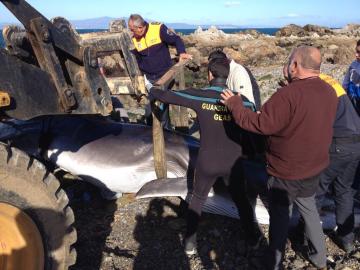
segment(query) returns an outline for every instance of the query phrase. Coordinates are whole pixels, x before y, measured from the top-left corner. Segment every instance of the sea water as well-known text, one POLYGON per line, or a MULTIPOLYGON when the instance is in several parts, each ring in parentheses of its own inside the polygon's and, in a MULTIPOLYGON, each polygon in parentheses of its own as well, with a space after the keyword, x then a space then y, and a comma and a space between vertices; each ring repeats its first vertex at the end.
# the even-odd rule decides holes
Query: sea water
MULTIPOLYGON (((261 33, 271 35, 275 35, 275 34, 277 30, 278 32, 279 28, 251 28, 251 29, 255 30, 256 30, 261 33)), ((247 30, 249 30, 250 28, 232 28, 230 29, 226 28, 228 29, 220 29, 226 33, 235 33, 247 30)), ((175 31, 183 34, 186 35, 193 33, 196 29, 175 29, 175 31)), ((101 31, 106 31, 102 29, 79 29, 81 30, 76 30, 80 33, 85 33, 101 31)), ((4 42, 2 34, 0 34, 0 48, 3 48, 4 46, 4 42)), ((207 29, 202 29, 205 30, 207 29)))

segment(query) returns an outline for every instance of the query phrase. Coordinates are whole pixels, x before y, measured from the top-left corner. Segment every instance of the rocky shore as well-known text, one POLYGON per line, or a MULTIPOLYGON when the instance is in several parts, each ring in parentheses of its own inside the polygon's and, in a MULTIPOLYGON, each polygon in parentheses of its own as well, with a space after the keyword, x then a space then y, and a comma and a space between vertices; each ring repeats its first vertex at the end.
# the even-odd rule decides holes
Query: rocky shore
POLYGON ((210 52, 218 48, 223 49, 229 57, 242 64, 248 67, 258 82, 262 94, 263 102, 276 90, 278 81, 282 78, 282 68, 293 48, 300 45, 310 45, 318 47, 321 51, 323 57, 322 72, 332 76, 341 82, 348 67, 355 57, 355 52, 354 52, 356 41, 360 39, 360 25, 350 24, 341 29, 331 29, 314 25, 307 25, 303 27, 295 25, 289 25, 282 28, 273 36, 263 34, 253 30, 231 34, 227 34, 215 27, 211 27, 207 30, 197 29, 193 34, 182 36, 188 52, 194 56, 195 62, 201 66, 200 72, 188 74, 188 82, 201 87, 206 85, 206 72, 207 58, 210 52))

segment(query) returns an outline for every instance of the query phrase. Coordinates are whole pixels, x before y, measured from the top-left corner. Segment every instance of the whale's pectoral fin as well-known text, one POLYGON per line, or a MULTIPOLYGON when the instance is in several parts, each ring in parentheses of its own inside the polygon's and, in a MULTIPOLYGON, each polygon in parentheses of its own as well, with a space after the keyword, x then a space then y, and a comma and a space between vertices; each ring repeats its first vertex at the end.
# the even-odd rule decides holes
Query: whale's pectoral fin
POLYGON ((155 197, 174 197, 172 196, 180 197, 184 200, 186 196, 188 191, 187 177, 181 177, 179 178, 166 178, 153 180, 147 183, 137 192, 136 197, 137 199, 155 197))

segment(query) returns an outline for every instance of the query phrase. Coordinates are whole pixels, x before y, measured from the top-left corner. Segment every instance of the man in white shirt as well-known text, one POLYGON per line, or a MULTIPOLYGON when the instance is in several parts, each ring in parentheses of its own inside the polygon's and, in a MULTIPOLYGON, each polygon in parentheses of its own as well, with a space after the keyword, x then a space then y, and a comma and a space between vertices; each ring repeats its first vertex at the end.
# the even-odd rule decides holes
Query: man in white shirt
MULTIPOLYGON (((230 63, 230 71, 227 80, 226 84, 231 90, 235 92, 240 92, 244 96, 251 102, 254 103, 257 110, 261 107, 260 93, 259 88, 254 77, 248 69, 232 60, 229 59, 230 63)), ((224 52, 220 50, 216 50, 211 53, 208 58, 209 61, 216 58, 228 58, 224 52)))

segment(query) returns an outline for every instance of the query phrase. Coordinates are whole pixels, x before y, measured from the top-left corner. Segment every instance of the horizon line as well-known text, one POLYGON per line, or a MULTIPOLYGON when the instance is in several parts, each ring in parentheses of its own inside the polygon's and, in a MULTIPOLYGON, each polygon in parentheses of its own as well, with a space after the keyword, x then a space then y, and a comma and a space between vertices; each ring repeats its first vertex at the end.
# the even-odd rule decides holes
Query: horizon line
MULTIPOLYGON (((221 24, 199 24, 179 23, 164 23, 165 25, 180 24, 188 25, 190 27, 188 28, 174 28, 177 29, 195 29, 195 30, 200 27, 202 28, 206 28, 207 29, 213 26, 217 27, 219 29, 246 29, 255 28, 260 29, 279 28, 277 29, 283 28, 290 25, 296 25, 302 27, 303 27, 308 24, 298 24, 292 23, 286 24, 282 26, 266 25, 243 25, 221 24)), ((332 29, 339 29, 343 28, 348 25, 356 25, 356 23, 353 23, 349 22, 344 25, 340 26, 329 26, 317 24, 311 24, 310 22, 309 25, 313 25, 321 27, 326 27, 332 29)), ((7 25, 23 25, 19 22, 0 22, 1 27, 2 26, 7 25)), ((108 26, 107 28, 101 27, 89 28, 77 27, 73 25, 75 29, 108 29, 108 26)), ((72 20, 69 21, 72 22, 72 20)))
MULTIPOLYGON (((214 23, 210 24, 202 23, 197 23, 175 22, 162 22, 166 25, 181 24, 191 26, 193 27, 188 29, 195 29, 200 26, 201 27, 207 27, 214 26, 224 28, 282 28, 289 25, 294 24, 302 27, 308 24, 322 27, 335 28, 342 28, 350 24, 360 24, 353 22, 349 22, 339 25, 332 25, 332 26, 313 23, 309 23, 299 24, 290 22, 286 24, 282 25, 278 25, 250 24, 240 25, 232 23, 214 23)), ((83 22, 94 20, 103 19, 101 18, 114 20, 128 18, 126 17, 118 17, 102 16, 100 17, 89 18, 83 19, 70 19, 64 18, 69 21, 78 23, 83 22)), ((10 25, 12 24, 21 25, 21 23, 17 21, 11 22, 3 21, 5 22, 0 21, 0 25, 10 25)), ((144 19, 150 22, 157 21, 149 19, 144 19)), ((108 29, 100 27, 96 29, 108 29)), ((183 28, 178 28, 181 29, 183 28)))

